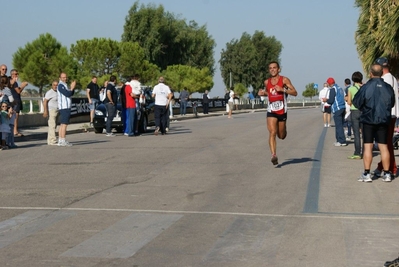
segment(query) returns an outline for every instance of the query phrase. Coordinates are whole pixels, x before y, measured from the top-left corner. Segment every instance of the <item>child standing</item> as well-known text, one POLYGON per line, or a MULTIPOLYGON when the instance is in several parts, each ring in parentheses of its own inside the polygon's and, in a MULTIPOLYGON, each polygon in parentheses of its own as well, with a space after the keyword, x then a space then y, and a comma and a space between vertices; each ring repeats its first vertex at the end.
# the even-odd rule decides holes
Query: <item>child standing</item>
POLYGON ((1 150, 5 150, 9 148, 6 144, 6 141, 8 136, 11 132, 10 123, 10 119, 12 115, 12 109, 10 108, 9 107, 7 102, 1 102, 1 110, 0 114, 1 118, 0 131, 2 134, 1 146, 1 150))
POLYGON ((10 120, 10 134, 8 135, 7 144, 9 148, 17 148, 17 146, 14 141, 14 131, 11 131, 11 129, 14 129, 14 125, 16 117, 16 113, 13 109, 11 113, 12 114, 10 120))

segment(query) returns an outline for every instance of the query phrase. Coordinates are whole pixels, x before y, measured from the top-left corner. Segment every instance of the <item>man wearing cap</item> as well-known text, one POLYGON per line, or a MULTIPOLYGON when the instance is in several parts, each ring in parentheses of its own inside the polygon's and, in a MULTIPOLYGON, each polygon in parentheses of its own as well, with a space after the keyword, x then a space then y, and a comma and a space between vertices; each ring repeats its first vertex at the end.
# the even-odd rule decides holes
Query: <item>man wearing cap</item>
POLYGON ((335 132, 336 142, 333 144, 336 146, 345 146, 347 145, 344 132, 344 120, 346 108, 345 101, 345 93, 343 89, 335 83, 335 81, 331 76, 326 82, 330 88, 329 93, 327 98, 323 98, 323 102, 327 102, 331 107, 331 111, 333 115, 335 126, 335 132))
MULTIPOLYGON (((389 170, 394 178, 397 174, 397 167, 395 159, 394 151, 393 146, 393 136, 396 120, 399 116, 398 91, 398 84, 396 79, 390 72, 388 58, 382 57, 377 59, 375 63, 376 63, 382 66, 383 75, 381 77, 385 82, 391 85, 394 91, 395 97, 395 104, 391 111, 391 122, 390 122, 387 134, 387 142, 390 158, 390 165, 389 170)), ((382 162, 380 161, 377 167, 374 171, 374 175, 381 178, 383 167, 382 162)))
POLYGON ((355 107, 361 111, 360 120, 363 126, 362 130, 363 144, 363 157, 364 171, 359 178, 358 181, 363 182, 372 182, 370 172, 373 156, 373 141, 377 142, 380 152, 383 170, 383 181, 387 182, 391 182, 391 175, 389 170, 390 164, 390 157, 388 149, 388 131, 391 120, 391 110, 395 103, 395 95, 392 86, 385 82, 381 77, 383 71, 381 65, 374 63, 370 69, 370 80, 360 88, 354 97, 352 102, 355 107))

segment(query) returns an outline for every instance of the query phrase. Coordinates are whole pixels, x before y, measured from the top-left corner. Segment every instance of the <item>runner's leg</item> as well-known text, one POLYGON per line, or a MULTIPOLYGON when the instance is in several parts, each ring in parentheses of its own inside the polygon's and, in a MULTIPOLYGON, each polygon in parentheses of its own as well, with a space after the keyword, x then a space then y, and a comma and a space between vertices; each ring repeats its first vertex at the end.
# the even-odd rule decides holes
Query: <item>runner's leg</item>
POLYGON ((270 150, 272 155, 276 155, 276 139, 278 124, 278 119, 274 117, 267 117, 267 126, 269 133, 269 144, 270 150))

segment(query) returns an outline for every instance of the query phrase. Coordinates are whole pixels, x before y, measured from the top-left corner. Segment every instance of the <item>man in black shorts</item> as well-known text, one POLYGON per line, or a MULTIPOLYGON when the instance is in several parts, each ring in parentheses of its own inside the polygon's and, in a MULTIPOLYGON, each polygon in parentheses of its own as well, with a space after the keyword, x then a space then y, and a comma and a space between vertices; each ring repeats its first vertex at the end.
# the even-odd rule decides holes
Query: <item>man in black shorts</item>
POLYGON ((390 161, 390 156, 387 144, 387 135, 389 124, 391 120, 391 110, 395 103, 395 96, 392 86, 384 82, 382 78, 382 66, 378 64, 372 64, 370 70, 370 75, 371 79, 365 84, 363 85, 354 97, 352 102, 355 107, 361 111, 360 121, 363 125, 362 132, 364 148, 363 155, 364 173, 362 173, 358 180, 362 182, 372 182, 370 171, 373 156, 372 154, 374 138, 377 143, 380 151, 383 168, 383 173, 382 177, 383 181, 390 182, 391 180, 391 175, 389 171, 390 161))

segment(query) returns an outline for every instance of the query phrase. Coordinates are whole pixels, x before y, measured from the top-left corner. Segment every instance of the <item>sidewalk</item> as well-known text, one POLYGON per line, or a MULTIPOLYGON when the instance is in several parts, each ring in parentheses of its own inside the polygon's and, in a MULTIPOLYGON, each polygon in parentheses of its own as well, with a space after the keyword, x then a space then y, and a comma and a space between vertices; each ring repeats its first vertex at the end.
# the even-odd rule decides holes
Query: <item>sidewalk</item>
MULTIPOLYGON (((32 140, 38 140, 43 139, 44 141, 47 137, 48 126, 40 126, 37 127, 20 128, 20 132, 25 136, 19 137, 15 137, 15 142, 27 141, 32 140)), ((195 118, 193 114, 188 114, 185 116, 176 115, 170 120, 175 121, 181 121, 189 119, 200 119, 200 118, 216 116, 222 116, 226 115, 226 111, 215 111, 208 114, 197 113, 199 117, 195 118)), ((85 128, 89 126, 89 122, 84 123, 77 123, 69 124, 67 128, 67 134, 81 133, 88 132, 92 132, 95 130, 92 128, 85 128)), ((265 109, 244 109, 240 110, 233 111, 233 114, 248 113, 253 112, 265 112, 265 109)), ((57 129, 58 132, 58 126, 57 129)))

